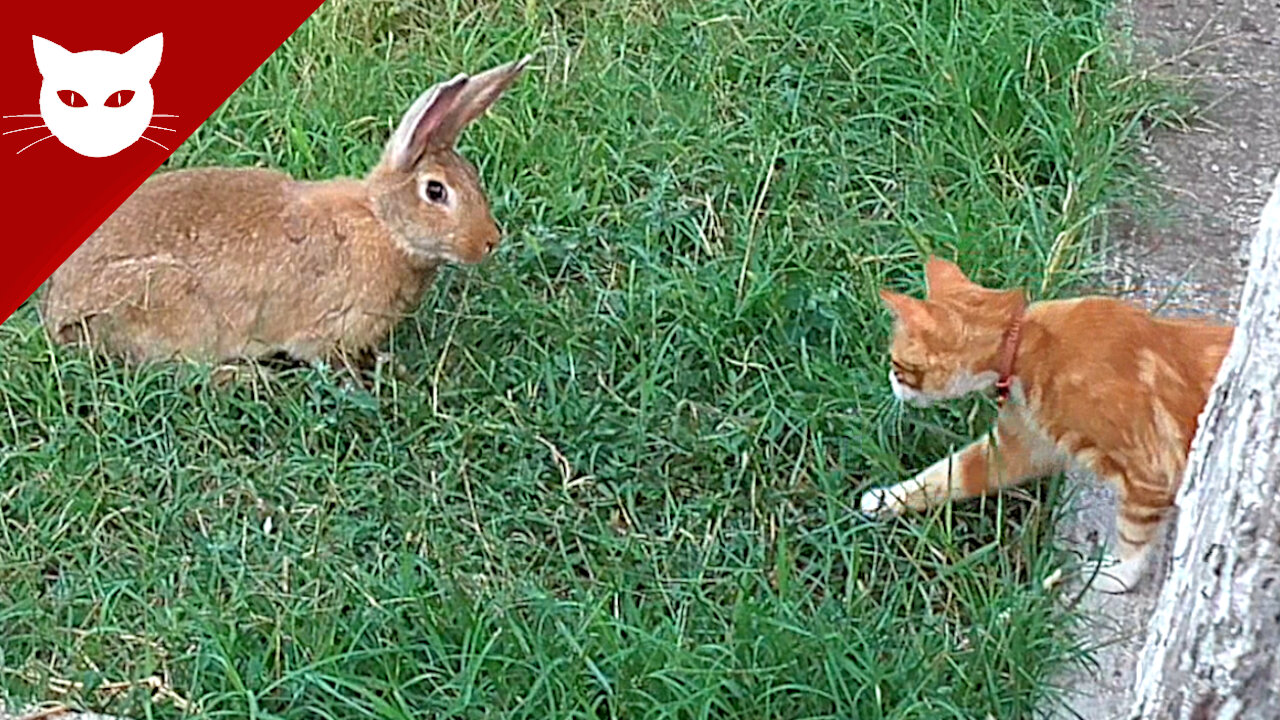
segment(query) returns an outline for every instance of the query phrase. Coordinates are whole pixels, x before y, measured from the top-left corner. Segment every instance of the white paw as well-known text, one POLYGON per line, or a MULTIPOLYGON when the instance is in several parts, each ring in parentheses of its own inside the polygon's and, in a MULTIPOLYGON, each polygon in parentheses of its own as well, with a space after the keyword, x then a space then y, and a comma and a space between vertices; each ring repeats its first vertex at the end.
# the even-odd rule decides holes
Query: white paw
POLYGON ((903 503, 899 498, 889 492, 889 488, 875 488, 864 493, 861 498, 860 507, 862 514, 872 517, 891 517, 900 514, 903 508, 903 503))
POLYGON ((1047 592, 1051 591, 1059 585, 1064 580, 1064 572, 1061 567, 1056 569, 1042 581, 1042 589, 1047 592))
POLYGON ((1122 594, 1131 591, 1137 584, 1141 571, 1141 565, 1137 562, 1120 562, 1113 558, 1107 557, 1098 562, 1090 562, 1085 564, 1081 572, 1081 578, 1086 582, 1091 582, 1089 587, 1094 590, 1109 594, 1122 594))

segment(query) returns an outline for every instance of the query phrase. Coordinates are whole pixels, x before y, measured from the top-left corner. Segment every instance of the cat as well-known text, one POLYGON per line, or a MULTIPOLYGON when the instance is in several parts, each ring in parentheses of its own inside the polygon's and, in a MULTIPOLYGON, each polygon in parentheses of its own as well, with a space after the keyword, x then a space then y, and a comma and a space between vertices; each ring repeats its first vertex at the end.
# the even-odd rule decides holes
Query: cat
POLYGON ((40 116, 53 137, 73 151, 88 157, 106 157, 117 153, 142 139, 164 146, 142 134, 151 126, 154 108, 154 94, 150 83, 161 60, 163 41, 162 34, 157 34, 143 40, 124 53, 95 50, 73 53, 54 42, 32 35, 34 55, 42 80, 39 96, 40 116))
POLYGON ((1001 403, 993 432, 903 482, 870 490, 861 497, 861 510, 871 516, 890 516, 989 493, 1039 477, 1057 474, 1074 462, 1114 485, 1119 493, 1115 555, 1088 569, 1094 590, 1119 594, 1135 588, 1147 567, 1152 545, 1174 503, 1200 416, 1234 334, 1234 327, 1203 322, 1163 319, 1117 299, 1093 296, 1028 304, 1022 291, 989 289, 972 282, 955 263, 931 256, 926 263, 926 298, 921 300, 882 288, 879 295, 895 319, 891 345, 890 385, 898 401, 921 406, 995 387, 1001 403))

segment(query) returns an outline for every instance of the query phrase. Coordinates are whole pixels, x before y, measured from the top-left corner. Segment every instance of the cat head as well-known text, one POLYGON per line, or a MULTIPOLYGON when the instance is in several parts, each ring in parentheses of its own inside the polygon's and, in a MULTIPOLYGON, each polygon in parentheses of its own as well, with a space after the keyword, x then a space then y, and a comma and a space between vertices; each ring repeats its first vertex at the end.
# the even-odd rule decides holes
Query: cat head
POLYGON ((98 50, 72 53, 55 43, 37 36, 32 36, 35 58, 42 80, 39 98, 40 115, 48 129, 61 143, 79 154, 91 157, 103 157, 112 155, 137 142, 151 123, 154 107, 154 97, 150 82, 161 60, 162 34, 156 34, 142 41, 124 54, 98 50))
POLYGON ((997 363, 1005 332, 1012 320, 1025 306, 1025 297, 1020 290, 992 290, 972 282, 955 263, 931 256, 925 266, 927 290, 923 300, 887 290, 880 290, 880 297, 895 317, 891 347, 890 384, 897 399, 919 406, 926 406, 937 401, 955 398, 991 387, 998 380, 997 363))

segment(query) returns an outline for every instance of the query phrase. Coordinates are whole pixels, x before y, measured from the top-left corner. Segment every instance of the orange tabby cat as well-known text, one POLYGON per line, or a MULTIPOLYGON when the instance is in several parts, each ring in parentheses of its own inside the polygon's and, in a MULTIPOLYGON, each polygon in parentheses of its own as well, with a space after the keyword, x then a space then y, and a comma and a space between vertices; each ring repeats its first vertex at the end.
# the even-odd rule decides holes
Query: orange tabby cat
POLYGON ((1133 589, 1145 569, 1151 544, 1173 504, 1199 418, 1233 335, 1232 327, 1156 318, 1143 310, 1114 299, 1094 297, 1026 304, 1022 291, 988 289, 971 282, 954 263, 931 257, 926 266, 927 294, 925 301, 882 289, 880 296, 896 317, 889 382, 897 399, 919 405, 996 387, 1002 404, 994 432, 900 484, 867 491, 860 501, 864 513, 891 516, 906 509, 923 510, 938 503, 975 496, 1064 470, 1072 460, 1115 485, 1118 491, 1117 542, 1119 561, 1108 559, 1099 570, 1092 587, 1112 594, 1133 589))

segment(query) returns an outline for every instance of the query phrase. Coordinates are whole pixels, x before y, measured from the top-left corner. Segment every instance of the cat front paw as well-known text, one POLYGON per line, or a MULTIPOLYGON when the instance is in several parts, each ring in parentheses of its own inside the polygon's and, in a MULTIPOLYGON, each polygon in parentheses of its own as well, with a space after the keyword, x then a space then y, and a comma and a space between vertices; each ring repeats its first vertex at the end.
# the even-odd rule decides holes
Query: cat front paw
POLYGON ((1081 572, 1081 579, 1090 583, 1089 587, 1093 590, 1108 594, 1122 594, 1127 593, 1134 589, 1138 584, 1142 569, 1141 564, 1133 561, 1123 562, 1108 556, 1099 561, 1089 562, 1085 564, 1081 572))
POLYGON ((869 490, 862 495, 860 503, 860 509, 863 515, 875 518, 886 518, 900 515, 904 507, 902 500, 888 488, 881 487, 869 490))

